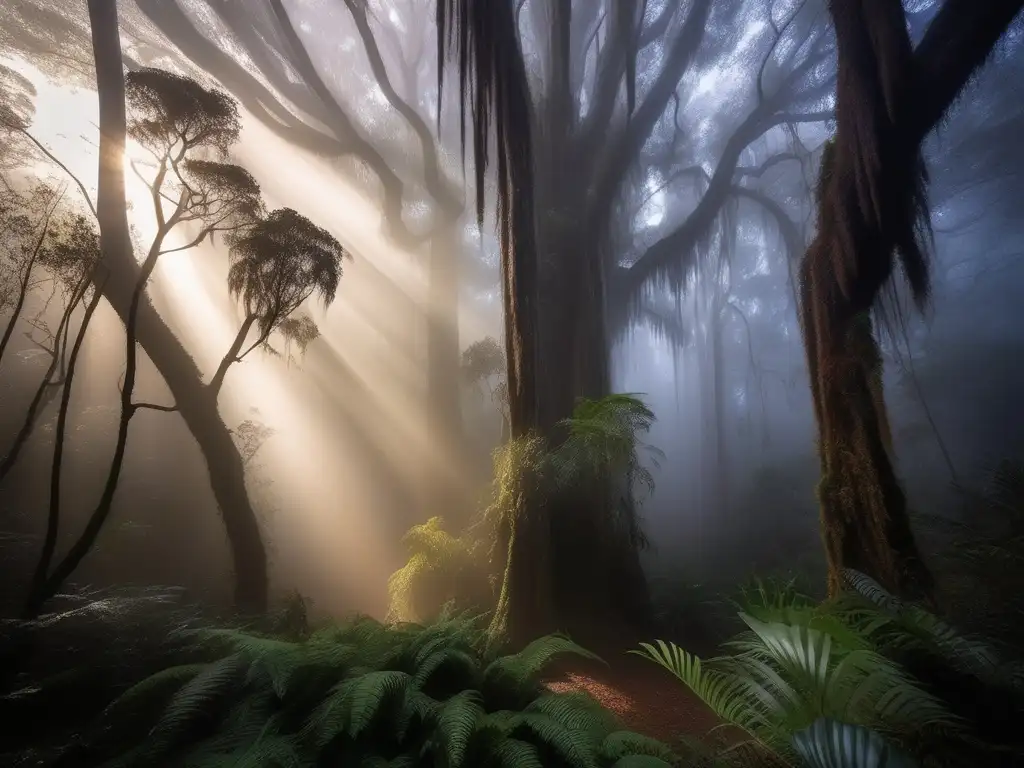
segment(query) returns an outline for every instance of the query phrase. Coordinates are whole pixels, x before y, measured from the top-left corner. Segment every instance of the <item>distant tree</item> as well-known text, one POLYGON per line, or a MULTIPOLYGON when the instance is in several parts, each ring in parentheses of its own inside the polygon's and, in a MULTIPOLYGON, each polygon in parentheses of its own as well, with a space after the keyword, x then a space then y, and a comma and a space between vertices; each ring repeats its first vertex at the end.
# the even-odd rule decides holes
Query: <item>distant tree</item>
MULTIPOLYGON (((57 437, 52 472, 48 531, 24 613, 32 617, 77 568, 93 546, 110 514, 124 462, 131 420, 141 408, 170 412, 177 410, 176 406, 135 402, 134 391, 138 369, 138 312, 148 281, 162 256, 194 247, 220 231, 234 237, 257 222, 263 210, 259 187, 249 173, 239 166, 205 159, 204 154, 224 157, 241 132, 237 107, 229 97, 187 78, 155 69, 145 69, 126 75, 126 99, 131 115, 126 132, 154 157, 156 169, 150 185, 157 227, 132 292, 126 320, 126 359, 115 448, 102 494, 81 536, 51 572, 59 517, 62 432, 57 437), (198 226, 198 233, 182 247, 166 247, 166 239, 176 228, 188 222, 198 226)), ((62 398, 58 423, 65 424, 69 397, 62 398)), ((70 390, 70 374, 64 389, 70 390)), ((137 165, 132 168, 144 179, 137 165)))
POLYGON ((232 245, 228 284, 230 292, 243 304, 244 319, 232 344, 209 384, 213 392, 220 392, 229 366, 242 360, 256 348, 266 344, 271 335, 308 299, 316 294, 327 307, 334 301, 342 273, 342 261, 351 256, 332 235, 293 210, 285 208, 276 210, 257 223, 232 245), (249 347, 242 351, 254 327, 257 336, 249 347))
POLYGON ((55 214, 64 193, 40 182, 24 195, 12 189, 0 201, 0 287, 0 312, 9 312, 7 323, 0 340, 0 363, 3 358, 37 276, 55 214))
POLYGON ((93 220, 73 210, 62 212, 52 219, 38 262, 48 273, 53 285, 51 296, 59 294, 64 304, 56 329, 52 329, 44 314, 51 301, 34 317, 22 319, 32 329, 25 334, 33 344, 51 359, 25 412, 21 427, 0 463, 0 481, 4 478, 15 465, 39 418, 51 400, 67 382, 69 367, 68 355, 74 314, 79 307, 88 304, 87 299, 95 268, 100 258, 99 237, 93 220))
POLYGON ((471 344, 462 354, 461 368, 464 381, 479 392, 485 387, 491 399, 498 407, 502 416, 502 444, 510 435, 508 410, 507 389, 504 376, 506 362, 505 353, 499 342, 492 337, 488 336, 471 344))
POLYGON ((461 367, 464 380, 474 386, 487 386, 489 393, 493 396, 494 388, 491 384, 491 377, 498 376, 504 373, 505 365, 505 359, 504 350, 494 337, 488 336, 471 344, 462 354, 461 367))
POLYGON ((248 419, 241 423, 235 428, 234 433, 237 444, 238 443, 243 462, 246 466, 250 465, 256 455, 267 441, 277 432, 260 421, 248 419))

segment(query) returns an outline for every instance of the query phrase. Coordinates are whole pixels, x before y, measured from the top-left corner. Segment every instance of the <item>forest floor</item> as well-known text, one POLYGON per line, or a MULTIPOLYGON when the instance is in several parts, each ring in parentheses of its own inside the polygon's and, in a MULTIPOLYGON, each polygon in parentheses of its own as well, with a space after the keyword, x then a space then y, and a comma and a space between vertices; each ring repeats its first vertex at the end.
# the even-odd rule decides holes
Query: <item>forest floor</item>
POLYGON ((608 665, 583 662, 566 667, 544 682, 547 687, 556 692, 586 691, 606 708, 615 713, 628 729, 659 740, 672 747, 680 737, 703 740, 720 722, 712 711, 680 681, 654 663, 635 656, 605 656, 608 665))
MULTIPOLYGON (((582 644, 601 658, 604 663, 577 657, 565 657, 552 666, 544 680, 545 686, 556 692, 585 691, 606 708, 615 713, 628 729, 658 740, 671 747, 678 745, 680 739, 699 740, 707 744, 732 741, 736 734, 724 733, 722 728, 709 736, 709 732, 721 724, 720 719, 687 687, 666 670, 654 662, 628 652, 639 648, 639 639, 636 632, 614 627, 612 623, 596 622, 580 629, 589 640, 582 644)), ((694 636, 684 646, 711 656, 716 645, 694 636)))

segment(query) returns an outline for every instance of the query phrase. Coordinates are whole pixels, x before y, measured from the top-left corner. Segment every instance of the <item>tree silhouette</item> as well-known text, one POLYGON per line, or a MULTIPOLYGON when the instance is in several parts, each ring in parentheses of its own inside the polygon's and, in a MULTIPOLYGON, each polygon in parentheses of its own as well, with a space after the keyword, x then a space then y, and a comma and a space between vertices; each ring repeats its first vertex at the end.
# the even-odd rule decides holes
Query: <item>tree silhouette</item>
POLYGON ((230 250, 231 264, 228 276, 228 288, 244 307, 244 320, 230 348, 220 364, 209 385, 214 392, 220 392, 229 367, 260 346, 266 344, 271 335, 308 299, 317 294, 326 308, 332 303, 336 295, 342 272, 342 260, 352 257, 331 234, 291 209, 286 208, 273 211, 233 243, 230 250), (256 339, 243 353, 242 349, 253 327, 257 330, 256 339))
POLYGON ((11 310, 8 322, 0 338, 0 363, 2 361, 31 289, 50 234, 55 213, 64 193, 45 184, 37 184, 26 194, 19 194, 12 190, 0 204, 0 281, 0 311, 11 310))
MULTIPOLYGON (((150 68, 127 74, 125 81, 126 102, 132 111, 126 132, 153 156, 156 166, 155 176, 149 181, 157 227, 133 289, 125 321, 126 335, 126 359, 115 448, 103 491, 80 537, 51 572, 59 523, 62 434, 56 441, 51 483, 49 526, 24 612, 33 617, 47 600, 53 596, 91 550, 111 512, 124 461, 132 418, 142 408, 173 413, 178 407, 135 402, 134 393, 138 370, 138 315, 147 284, 161 256, 193 247, 220 231, 235 236, 258 220, 263 208, 259 187, 249 173, 240 167, 203 158, 202 153, 223 157, 241 132, 237 106, 227 95, 184 77, 150 68), (183 246, 165 247, 168 236, 184 223, 195 223, 200 231, 183 246)), ((68 397, 62 399, 58 423, 66 424, 68 397)), ((132 165, 137 174, 144 178, 138 167, 132 165)))
POLYGON ((304 358, 309 344, 321 336, 318 326, 309 315, 301 314, 301 315, 287 318, 280 324, 279 331, 284 338, 286 346, 285 355, 289 366, 292 360, 291 344, 298 345, 300 358, 304 358))
POLYGON ((54 291, 62 294, 64 305, 56 329, 52 329, 43 316, 21 318, 32 328, 26 335, 32 343, 50 357, 50 362, 38 385, 26 411, 20 428, 0 464, 0 480, 7 476, 16 464, 41 415, 51 400, 67 382, 69 370, 69 342, 74 311, 85 302, 93 276, 93 271, 100 258, 99 240, 94 221, 75 211, 62 211, 51 220, 46 239, 37 260, 40 266, 47 270, 54 285, 54 291))

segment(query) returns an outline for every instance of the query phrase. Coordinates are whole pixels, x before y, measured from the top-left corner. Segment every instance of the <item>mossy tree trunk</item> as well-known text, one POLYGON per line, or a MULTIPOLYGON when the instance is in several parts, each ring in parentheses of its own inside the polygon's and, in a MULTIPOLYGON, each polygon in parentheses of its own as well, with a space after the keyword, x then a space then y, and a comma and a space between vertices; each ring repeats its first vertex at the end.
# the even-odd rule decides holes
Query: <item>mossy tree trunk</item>
POLYGON ((919 304, 928 296, 928 270, 920 240, 922 218, 927 217, 921 145, 1024 5, 1020 0, 996 0, 982 5, 965 0, 946 0, 918 48, 912 51, 901 0, 831 0, 830 7, 838 45, 836 135, 824 151, 818 187, 818 233, 805 255, 800 268, 801 316, 815 414, 822 476, 819 491, 823 534, 828 560, 830 593, 839 589, 841 568, 848 567, 863 571, 894 592, 930 599, 933 581, 917 550, 905 500, 890 458, 891 443, 881 381, 881 358, 870 320, 898 262, 919 304))

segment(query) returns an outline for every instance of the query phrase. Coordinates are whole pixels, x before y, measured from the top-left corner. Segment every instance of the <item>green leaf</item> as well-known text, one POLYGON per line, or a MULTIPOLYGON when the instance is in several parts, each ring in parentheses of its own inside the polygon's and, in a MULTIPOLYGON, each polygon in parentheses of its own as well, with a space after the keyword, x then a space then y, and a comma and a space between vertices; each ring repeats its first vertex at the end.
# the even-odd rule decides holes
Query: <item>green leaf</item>
POLYGON ((478 691, 468 690, 460 693, 445 702, 438 716, 438 729, 445 748, 449 768, 459 768, 463 763, 469 746, 469 742, 479 720, 485 713, 482 704, 482 698, 478 691))
POLYGON ((794 734, 792 740, 793 747, 809 768, 917 768, 916 762, 886 743, 879 734, 864 727, 821 718, 807 728, 794 734))

